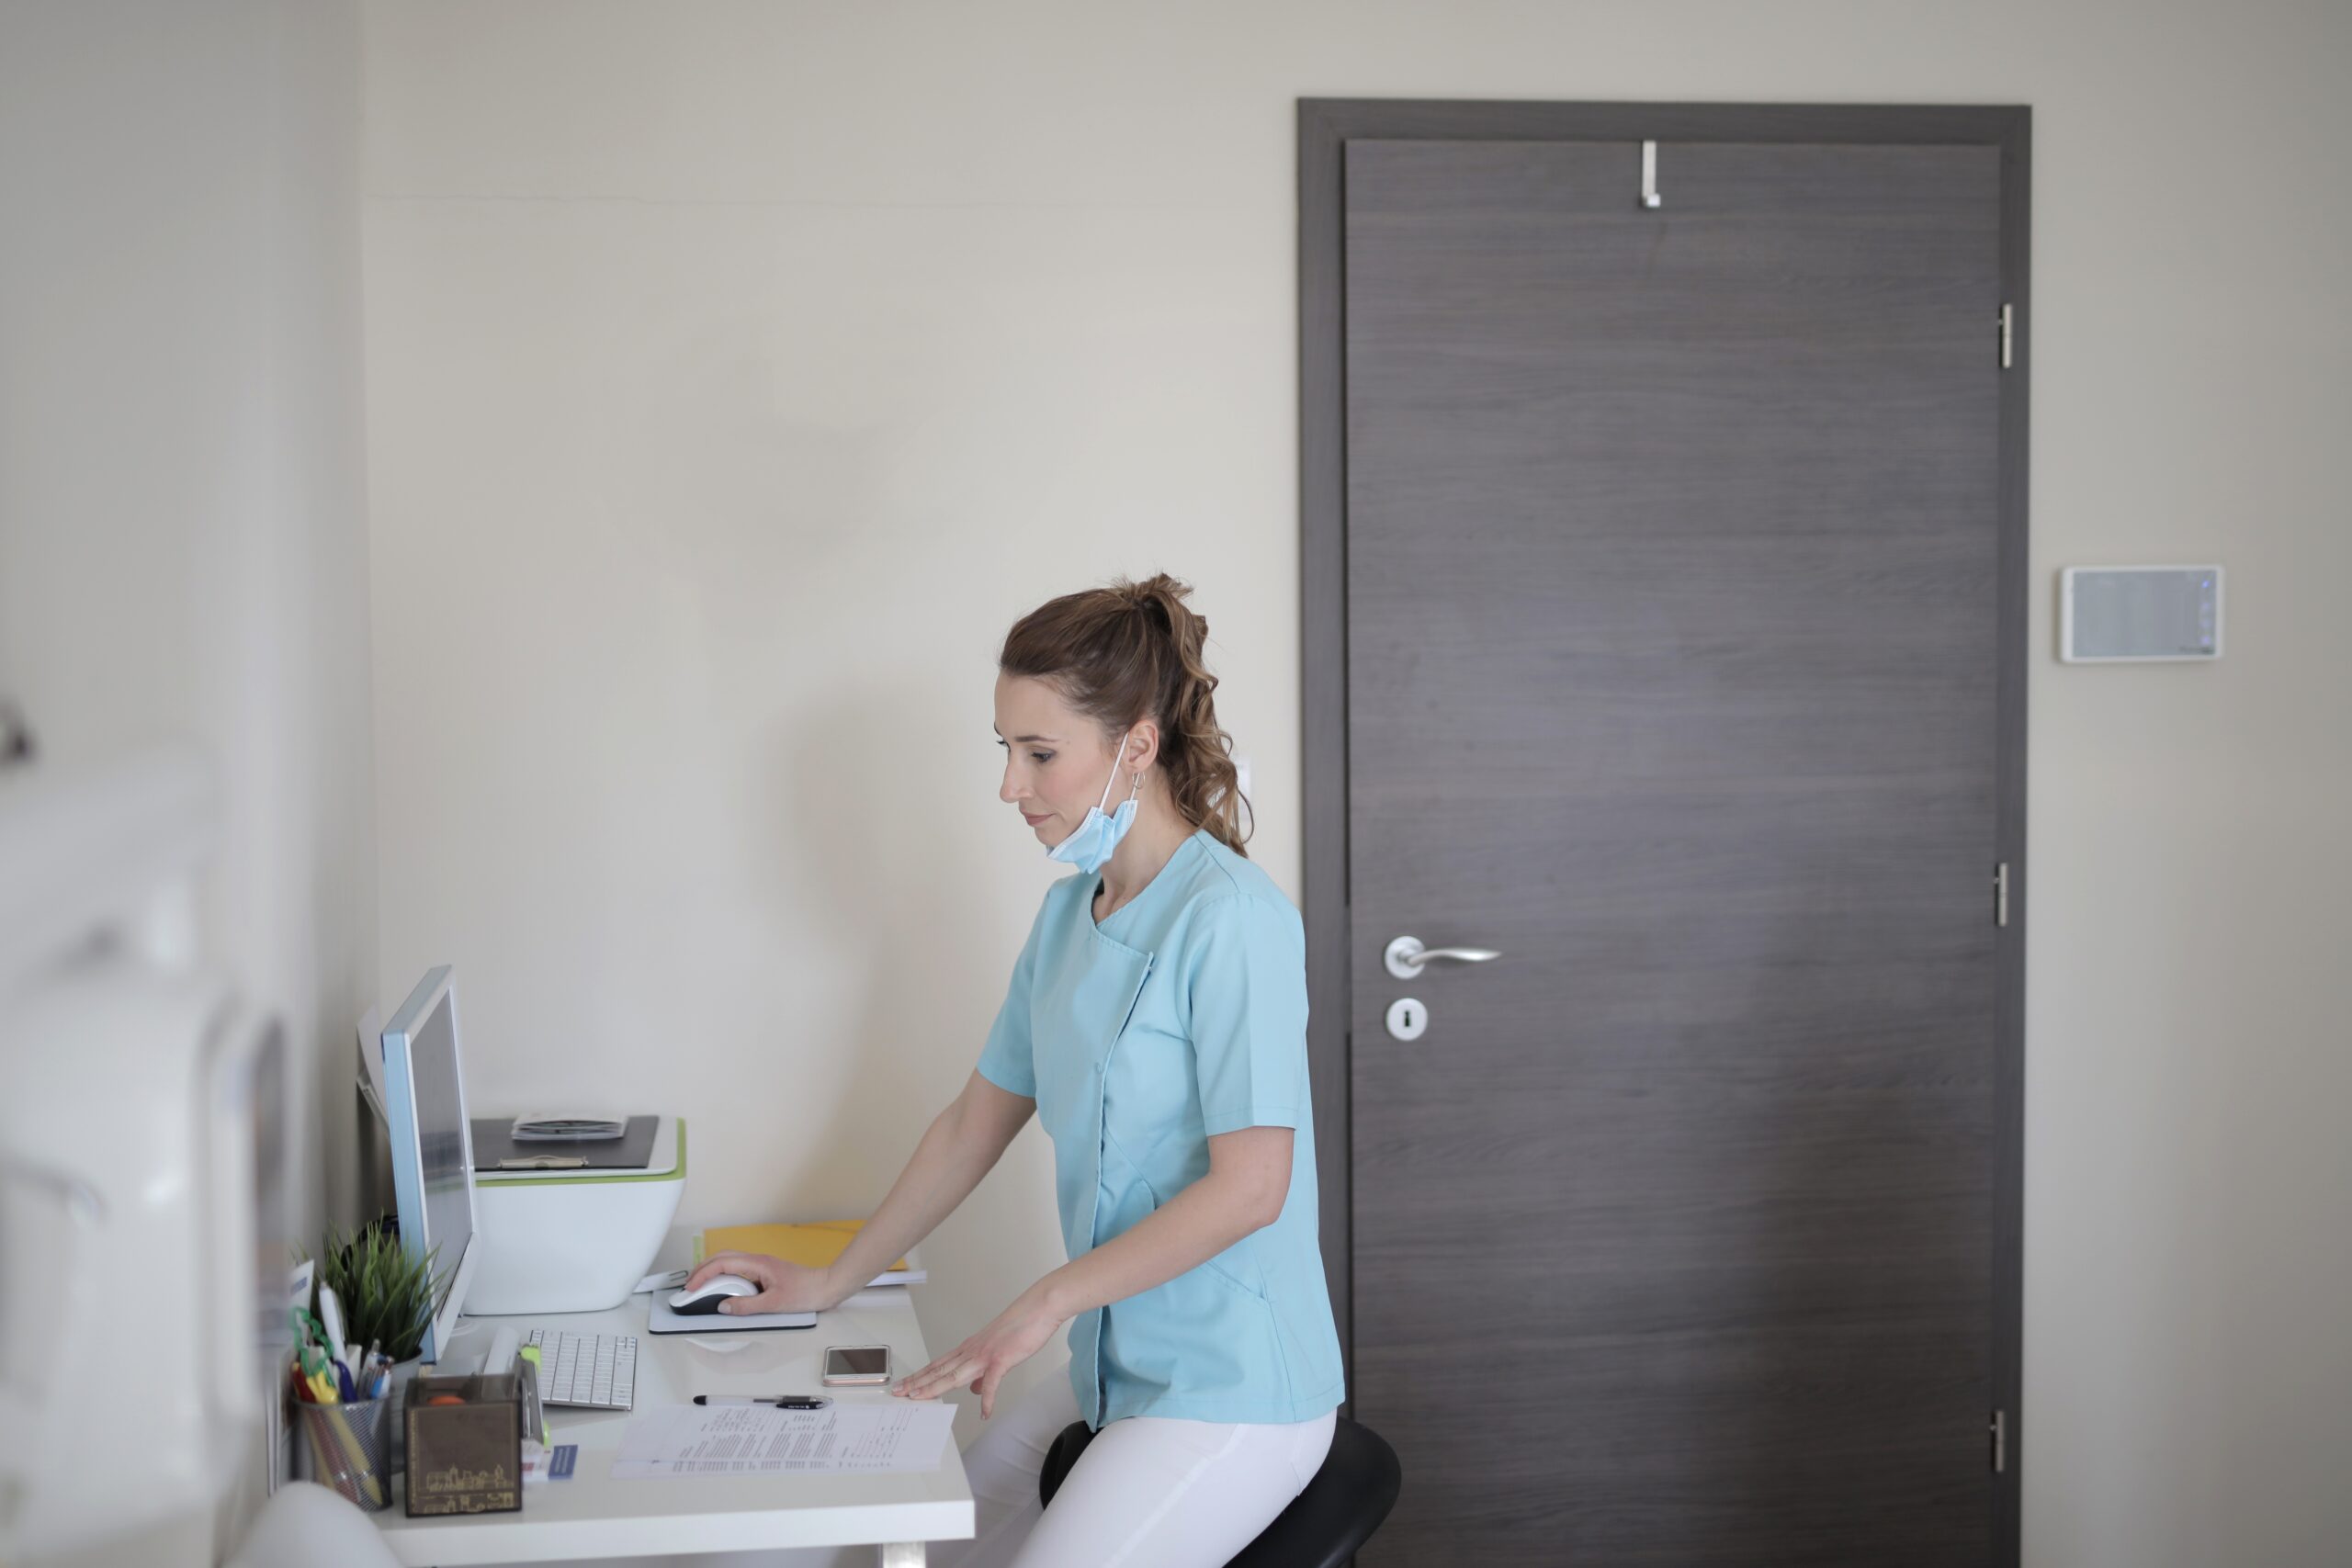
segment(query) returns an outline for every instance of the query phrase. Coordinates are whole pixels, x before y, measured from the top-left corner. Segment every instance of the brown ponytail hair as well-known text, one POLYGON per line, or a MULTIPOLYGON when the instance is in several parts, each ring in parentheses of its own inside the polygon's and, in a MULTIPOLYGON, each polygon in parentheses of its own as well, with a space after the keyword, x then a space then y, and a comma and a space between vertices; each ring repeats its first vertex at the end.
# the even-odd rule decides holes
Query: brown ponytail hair
POLYGON ((1248 804, 1239 790, 1230 736, 1218 726, 1211 697, 1218 681, 1203 661, 1207 621, 1184 604, 1189 586, 1162 572, 1140 582, 1116 578, 1108 588, 1089 589, 1053 599, 1014 623, 999 655, 1002 673, 1045 680, 1070 705, 1114 735, 1149 716, 1162 732, 1159 763, 1179 814, 1246 858, 1247 832, 1240 824, 1248 804))

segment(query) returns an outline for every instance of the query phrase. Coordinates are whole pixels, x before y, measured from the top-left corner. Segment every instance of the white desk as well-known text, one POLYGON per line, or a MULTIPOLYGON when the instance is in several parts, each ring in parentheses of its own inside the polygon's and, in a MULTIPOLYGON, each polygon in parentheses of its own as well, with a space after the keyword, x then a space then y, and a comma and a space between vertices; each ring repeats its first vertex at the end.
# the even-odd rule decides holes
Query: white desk
POLYGON ((890 1402, 886 1388, 820 1388, 821 1354, 827 1345, 885 1343, 892 1347, 894 1376, 905 1376, 929 1362, 910 1297, 919 1286, 861 1291, 807 1330, 704 1335, 653 1335, 647 1331, 648 1294, 605 1313, 469 1319, 454 1339, 450 1361, 470 1355, 501 1325, 639 1336, 634 1413, 548 1408, 556 1441, 580 1445, 575 1475, 527 1487, 521 1512, 410 1519, 400 1495, 377 1519, 392 1551, 403 1564, 461 1565, 808 1547, 875 1545, 882 1568, 922 1568, 927 1540, 969 1539, 975 1531, 972 1495, 952 1438, 937 1472, 911 1473, 616 1479, 610 1473, 625 1427, 633 1415, 709 1393, 824 1392, 842 1404, 890 1402))

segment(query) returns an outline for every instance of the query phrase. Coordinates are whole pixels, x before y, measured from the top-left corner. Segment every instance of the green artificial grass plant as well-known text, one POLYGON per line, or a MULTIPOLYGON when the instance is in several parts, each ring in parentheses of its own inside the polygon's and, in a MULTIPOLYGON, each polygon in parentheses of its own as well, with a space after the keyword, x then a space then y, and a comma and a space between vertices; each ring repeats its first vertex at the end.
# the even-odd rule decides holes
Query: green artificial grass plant
POLYGON ((348 1234, 330 1224, 316 1272, 317 1282, 332 1288, 340 1301, 348 1336, 363 1348, 376 1343, 396 1362, 417 1356, 447 1276, 430 1272, 437 1249, 423 1258, 411 1258, 392 1226, 379 1221, 348 1234))

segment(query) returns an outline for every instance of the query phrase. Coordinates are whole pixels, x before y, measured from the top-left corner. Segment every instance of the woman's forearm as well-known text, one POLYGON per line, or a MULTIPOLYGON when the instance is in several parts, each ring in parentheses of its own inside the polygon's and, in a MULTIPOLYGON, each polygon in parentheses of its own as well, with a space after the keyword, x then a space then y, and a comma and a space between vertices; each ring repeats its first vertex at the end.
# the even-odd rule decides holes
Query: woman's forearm
POLYGON ((1035 1281, 987 1326, 891 1390, 900 1396, 928 1399, 968 1382, 981 1396, 983 1415, 989 1414, 1004 1371, 1039 1351, 1059 1325, 1079 1314, 1154 1288, 1206 1262, 1250 1233, 1275 1222, 1287 1209, 1295 1148, 1294 1129, 1268 1122, 1209 1136, 1210 1169, 1130 1228, 1035 1281))
POLYGON ((934 1118, 889 1192, 828 1271, 843 1296, 866 1285, 928 1235, 969 1195, 1002 1152, 981 1138, 964 1136, 965 1100, 958 1100, 934 1118))

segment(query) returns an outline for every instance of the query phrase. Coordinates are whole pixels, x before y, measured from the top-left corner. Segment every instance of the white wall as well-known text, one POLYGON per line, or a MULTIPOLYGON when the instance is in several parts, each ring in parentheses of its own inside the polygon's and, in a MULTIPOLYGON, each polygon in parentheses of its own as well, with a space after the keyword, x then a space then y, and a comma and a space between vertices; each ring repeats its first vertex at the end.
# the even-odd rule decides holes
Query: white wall
POLYGON ((350 1100, 351 1027, 373 985, 376 936, 368 626, 359 363, 359 16, 356 5, 250 0, 191 6, 164 0, 46 0, 0 8, 0 693, 18 700, 39 736, 42 766, 71 770, 167 736, 197 739, 216 765, 227 816, 202 914, 205 948, 289 1024, 298 1112, 291 1218, 304 1239, 350 1196, 348 1149, 322 1140, 350 1100))
MULTIPOLYGON (((695 1126, 690 1221, 863 1213, 968 1071, 1050 866, 995 795, 990 661, 1005 626, 1041 599, 1124 570, 1191 576, 1213 626, 1225 717, 1255 763, 1262 863, 1299 892, 1293 111, 1301 95, 2031 103, 2036 112, 2033 525, 2036 627, 2064 564, 2218 558, 2233 570, 2229 657, 2212 669, 2061 669, 2038 630, 2032 664, 2024 1556, 2036 1568, 2320 1562, 2352 1537, 2352 1341, 2340 1327, 2352 1284, 2352 1073, 2340 889, 2352 881, 2347 621, 2328 596, 2352 575, 2340 434, 2352 418, 2352 346, 2341 260, 2351 240, 2352 12, 2313 4, 1666 4, 910 5, 381 3, 368 6, 367 292, 385 990, 447 959, 464 972, 477 1096, 492 1109, 579 1100, 680 1111, 695 1126)), ((1046 1144, 1035 1131, 930 1246, 925 1331, 946 1348, 1058 1259, 1046 1144)))
POLYGON ((220 771, 229 819, 208 893, 205 941, 252 992, 284 1011, 300 1043, 302 1158, 298 1218, 311 1235, 331 1201, 319 1172, 348 1168, 347 1151, 320 1149, 324 1110, 348 1102, 351 1027, 373 986, 375 920, 369 649, 360 393, 358 167, 360 27, 356 6, 260 0, 193 7, 149 0, 12 5, 0 20, 0 692, 17 697, 39 735, 44 764, 68 769, 168 735, 201 741, 220 771), (316 1072, 332 1052, 334 1083, 316 1072))

